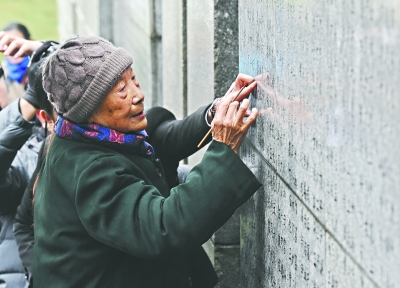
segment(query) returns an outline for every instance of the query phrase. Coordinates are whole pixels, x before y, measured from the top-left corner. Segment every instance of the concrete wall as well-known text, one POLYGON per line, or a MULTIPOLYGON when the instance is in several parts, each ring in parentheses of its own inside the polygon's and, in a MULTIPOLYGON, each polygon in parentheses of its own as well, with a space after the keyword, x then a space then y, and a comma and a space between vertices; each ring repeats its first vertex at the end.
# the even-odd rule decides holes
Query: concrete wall
POLYGON ((251 104, 260 110, 261 115, 250 132, 241 153, 243 159, 254 171, 265 185, 245 206, 241 218, 241 287, 400 287, 400 152, 399 148, 400 130, 400 53, 400 5, 395 1, 289 1, 279 0, 271 1, 239 0, 239 43, 240 71, 255 76, 259 84, 251 104))
POLYGON ((114 44, 123 47, 133 55, 134 61, 132 67, 135 72, 140 82, 143 91, 146 97, 145 102, 146 107, 150 107, 152 103, 152 81, 151 40, 151 15, 150 13, 151 5, 150 1, 138 1, 121 0, 117 1, 114 1, 114 14, 113 35, 114 44))
POLYGON ((163 106, 173 112, 176 117, 180 119, 187 115, 187 46, 186 23, 186 0, 172 0, 162 2, 162 35, 163 39, 162 44, 162 58, 163 62, 162 71, 163 99, 163 106))
POLYGON ((89 35, 100 35, 100 15, 99 0, 57 0, 59 14, 59 29, 60 39, 73 34, 77 34, 82 36, 89 35))

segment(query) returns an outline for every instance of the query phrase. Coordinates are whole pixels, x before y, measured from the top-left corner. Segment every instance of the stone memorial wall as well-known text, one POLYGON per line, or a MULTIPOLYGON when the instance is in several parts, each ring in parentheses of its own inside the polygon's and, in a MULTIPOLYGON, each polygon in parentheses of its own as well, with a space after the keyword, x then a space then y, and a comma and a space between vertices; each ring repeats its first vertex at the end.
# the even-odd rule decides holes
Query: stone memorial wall
POLYGON ((249 133, 241 152, 242 158, 264 184, 260 190, 241 210, 241 287, 399 287, 400 279, 400 70, 400 5, 398 1, 383 1, 361 0, 337 1, 239 0, 239 71, 254 76, 258 83, 257 91, 252 95, 252 106, 258 108, 261 114, 249 133))

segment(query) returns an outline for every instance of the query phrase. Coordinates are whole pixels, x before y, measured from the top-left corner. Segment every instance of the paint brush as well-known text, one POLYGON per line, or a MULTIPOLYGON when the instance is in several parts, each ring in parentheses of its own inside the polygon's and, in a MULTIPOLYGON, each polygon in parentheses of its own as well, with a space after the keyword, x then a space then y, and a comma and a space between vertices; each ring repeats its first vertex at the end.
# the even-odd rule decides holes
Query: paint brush
MULTIPOLYGON (((201 141, 198 145, 197 148, 200 148, 209 136, 211 134, 212 130, 212 128, 210 128, 210 130, 208 132, 201 141)), ((244 89, 246 86, 246 85, 244 86, 240 89, 238 93, 235 97, 231 102, 231 103, 235 101, 244 89)))

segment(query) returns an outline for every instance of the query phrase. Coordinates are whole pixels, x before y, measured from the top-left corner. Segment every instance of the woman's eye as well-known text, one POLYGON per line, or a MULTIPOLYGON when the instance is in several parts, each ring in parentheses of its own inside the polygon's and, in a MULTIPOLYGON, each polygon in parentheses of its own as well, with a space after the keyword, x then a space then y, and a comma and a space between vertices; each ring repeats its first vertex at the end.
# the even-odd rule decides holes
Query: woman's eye
POLYGON ((133 81, 135 81, 136 80, 136 76, 134 76, 130 79, 133 81))
POLYGON ((126 86, 123 86, 119 91, 119 92, 123 92, 124 91, 126 86))

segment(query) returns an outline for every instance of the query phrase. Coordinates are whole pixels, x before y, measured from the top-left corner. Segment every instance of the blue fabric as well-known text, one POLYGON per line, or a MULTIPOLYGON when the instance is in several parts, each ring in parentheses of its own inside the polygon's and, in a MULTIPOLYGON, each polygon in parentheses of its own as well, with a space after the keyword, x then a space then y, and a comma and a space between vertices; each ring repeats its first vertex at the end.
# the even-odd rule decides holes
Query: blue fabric
POLYGON ((22 61, 20 63, 16 64, 12 63, 6 58, 6 65, 8 74, 7 77, 9 79, 16 82, 21 83, 27 71, 28 66, 29 62, 29 57, 24 57, 22 61))
POLYGON ((97 142, 102 142, 115 143, 130 146, 136 149, 136 152, 140 154, 149 156, 155 154, 152 146, 147 141, 148 136, 145 130, 137 131, 133 133, 124 133, 96 124, 75 124, 60 116, 59 117, 55 124, 54 130, 59 137, 82 142, 88 142, 92 141, 97 142))

